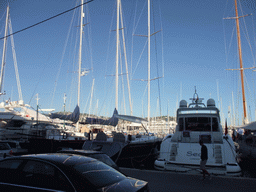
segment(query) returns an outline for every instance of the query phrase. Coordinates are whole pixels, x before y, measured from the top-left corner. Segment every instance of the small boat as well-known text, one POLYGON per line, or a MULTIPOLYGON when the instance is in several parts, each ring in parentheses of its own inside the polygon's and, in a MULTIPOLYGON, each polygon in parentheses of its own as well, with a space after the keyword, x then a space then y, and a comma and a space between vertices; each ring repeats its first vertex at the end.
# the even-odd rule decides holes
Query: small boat
POLYGON ((203 98, 199 98, 197 93, 195 91, 191 104, 187 105, 186 100, 181 100, 177 113, 177 124, 175 133, 167 135, 163 140, 161 144, 160 153, 158 158, 154 164, 155 169, 166 171, 173 171, 195 173, 201 172, 199 167, 201 158, 201 147, 198 140, 202 140, 208 149, 208 160, 206 166, 207 172, 218 175, 239 176, 241 175, 241 169, 237 161, 237 155, 232 138, 228 135, 223 133, 222 127, 220 123, 219 109, 215 107, 215 102, 212 98, 207 101, 207 106, 202 102, 203 98))
POLYGON ((110 156, 113 161, 115 161, 118 166, 123 167, 138 168, 142 168, 153 169, 155 160, 158 154, 160 147, 161 141, 162 139, 152 135, 125 135, 122 133, 114 133, 113 137, 109 137, 103 132, 97 133, 96 140, 86 140, 82 148, 85 150, 97 150, 102 152, 110 156))

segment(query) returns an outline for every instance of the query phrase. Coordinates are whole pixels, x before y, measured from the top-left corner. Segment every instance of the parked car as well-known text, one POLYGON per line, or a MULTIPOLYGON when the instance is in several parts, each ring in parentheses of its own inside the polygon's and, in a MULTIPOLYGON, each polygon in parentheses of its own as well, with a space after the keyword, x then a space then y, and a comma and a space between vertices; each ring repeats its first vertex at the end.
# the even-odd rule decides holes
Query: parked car
POLYGON ((109 156, 104 153, 99 151, 87 150, 78 150, 68 149, 66 150, 61 150, 56 153, 58 153, 75 154, 85 156, 91 157, 101 161, 119 171, 120 171, 118 166, 116 164, 109 156))
POLYGON ((2 142, 4 143, 0 142, 0 159, 1 159, 12 156, 12 150, 9 144, 4 142, 2 142))
POLYGON ((21 148, 19 141, 11 140, 3 140, 1 141, 0 142, 1 143, 8 143, 10 145, 12 152, 13 155, 16 155, 25 154, 29 151, 26 149, 21 148))
POLYGON ((121 192, 136 192, 134 191, 143 192, 147 192, 149 191, 147 182, 126 176, 104 163, 93 158, 71 154, 53 153, 51 154, 39 154, 16 156, 0 160, 0 188, 4 191, 14 191, 18 190, 31 191, 105 191, 112 192, 116 191, 121 192))

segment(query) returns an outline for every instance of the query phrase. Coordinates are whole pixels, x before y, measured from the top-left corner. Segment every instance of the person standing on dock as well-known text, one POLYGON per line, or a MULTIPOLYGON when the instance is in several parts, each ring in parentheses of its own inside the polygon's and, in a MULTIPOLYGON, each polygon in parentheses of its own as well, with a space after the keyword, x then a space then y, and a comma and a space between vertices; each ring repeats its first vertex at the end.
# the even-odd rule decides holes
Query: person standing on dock
POLYGON ((205 166, 208 159, 208 151, 206 146, 204 145, 202 140, 200 140, 199 143, 201 146, 201 154, 200 169, 202 170, 203 174, 203 181, 205 178, 205 174, 208 174, 209 178, 210 179, 211 179, 210 174, 206 169, 205 166))

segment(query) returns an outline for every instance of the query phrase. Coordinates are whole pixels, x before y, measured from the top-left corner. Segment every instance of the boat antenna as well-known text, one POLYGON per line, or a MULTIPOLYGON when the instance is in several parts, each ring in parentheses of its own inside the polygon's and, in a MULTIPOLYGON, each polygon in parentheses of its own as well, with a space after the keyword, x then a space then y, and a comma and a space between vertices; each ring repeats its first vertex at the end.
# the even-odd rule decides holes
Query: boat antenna
POLYGON ((195 104, 196 107, 198 107, 198 103, 202 103, 203 98, 199 98, 199 97, 196 90, 196 85, 195 88, 195 92, 193 96, 194 97, 189 99, 192 100, 192 103, 195 104))

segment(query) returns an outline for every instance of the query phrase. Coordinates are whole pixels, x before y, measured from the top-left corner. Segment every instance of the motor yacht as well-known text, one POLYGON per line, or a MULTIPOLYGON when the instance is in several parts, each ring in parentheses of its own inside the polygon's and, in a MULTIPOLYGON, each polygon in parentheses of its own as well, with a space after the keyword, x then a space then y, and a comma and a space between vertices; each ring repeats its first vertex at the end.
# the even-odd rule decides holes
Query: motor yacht
POLYGON ((203 98, 199 98, 196 91, 189 106, 185 100, 181 100, 179 107, 177 110, 177 124, 175 133, 167 135, 163 140, 161 144, 159 156, 158 157, 154 164, 154 168, 159 170, 172 171, 196 173, 200 173, 201 147, 199 143, 199 139, 203 141, 208 150, 208 158, 206 166, 207 171, 212 174, 218 175, 241 176, 241 169, 237 161, 237 155, 232 138, 227 134, 223 134, 222 125, 221 127, 220 120, 219 110, 215 105, 215 101, 212 99, 208 99, 206 106, 203 102, 203 98))

